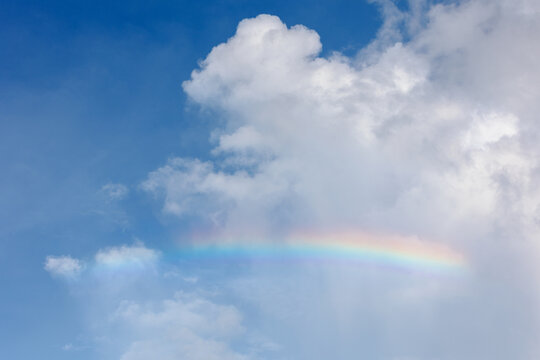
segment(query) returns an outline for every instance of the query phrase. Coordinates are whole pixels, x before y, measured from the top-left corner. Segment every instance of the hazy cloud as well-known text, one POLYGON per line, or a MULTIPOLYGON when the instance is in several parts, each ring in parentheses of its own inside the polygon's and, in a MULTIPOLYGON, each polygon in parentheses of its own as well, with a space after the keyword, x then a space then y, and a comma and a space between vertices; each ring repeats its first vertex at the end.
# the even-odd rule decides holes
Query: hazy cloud
POLYGON ((237 309, 231 306, 218 305, 198 296, 192 294, 176 293, 174 298, 165 300, 157 306, 143 306, 135 302, 122 302, 115 313, 114 319, 135 332, 135 338, 121 358, 125 360, 146 359, 158 357, 162 359, 246 359, 248 358, 232 351, 226 342, 244 331, 241 325, 241 316, 237 309))
POLYGON ((125 185, 121 184, 108 183, 101 188, 101 191, 105 194, 106 194, 110 201, 111 200, 120 200, 124 198, 128 195, 129 191, 129 190, 125 185))
POLYGON ((245 329, 241 312, 234 305, 223 305, 213 299, 215 295, 201 287, 194 290, 173 290, 188 284, 195 285, 199 279, 183 275, 173 266, 176 275, 170 280, 171 264, 160 260, 160 252, 139 243, 131 246, 123 245, 99 250, 84 272, 79 260, 68 257, 47 257, 46 269, 53 274, 68 277, 78 276, 78 281, 72 283, 75 293, 89 317, 88 330, 91 335, 87 345, 81 346, 68 343, 61 347, 66 351, 96 349, 124 360, 147 359, 151 358, 200 360, 213 359, 245 360, 252 359, 253 352, 275 351, 274 347, 269 349, 271 342, 263 336, 251 342, 244 340, 252 337, 245 329), (234 345, 247 342, 251 346, 243 352, 235 350, 234 345))

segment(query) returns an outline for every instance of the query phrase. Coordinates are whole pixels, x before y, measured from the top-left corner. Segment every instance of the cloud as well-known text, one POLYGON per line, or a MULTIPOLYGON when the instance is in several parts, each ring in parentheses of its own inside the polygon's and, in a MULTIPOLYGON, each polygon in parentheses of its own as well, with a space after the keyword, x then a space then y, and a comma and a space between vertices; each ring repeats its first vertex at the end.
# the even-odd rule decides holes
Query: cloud
POLYGON ((407 43, 400 42, 399 23, 412 21, 410 14, 394 9, 388 15, 396 23, 384 31, 393 31, 393 43, 382 35, 356 59, 337 54, 328 58, 318 57, 322 47, 317 33, 303 26, 288 27, 275 16, 264 15, 241 21, 235 35, 226 42, 215 47, 183 86, 185 91, 194 102, 225 115, 226 124, 215 131, 214 160, 174 158, 148 176, 142 188, 164 198, 164 211, 181 216, 196 214, 223 228, 236 230, 245 228, 276 229, 317 226, 370 228, 417 234, 452 241, 456 230, 471 238, 489 233, 495 225, 515 230, 517 218, 521 228, 527 227, 528 237, 538 233, 536 205, 540 195, 535 189, 537 161, 529 155, 536 150, 528 131, 537 132, 532 120, 539 109, 534 95, 540 93, 536 80, 540 75, 533 62, 524 59, 515 64, 512 53, 539 54, 540 50, 531 30, 538 26, 529 13, 506 2, 475 1, 428 7, 422 14, 427 23, 407 43), (511 210, 505 205, 509 196, 513 198, 511 210), (514 33, 518 39, 509 39, 509 33, 514 33))
POLYGON ((141 243, 130 246, 125 245, 99 250, 95 256, 95 262, 97 266, 115 267, 126 266, 135 266, 144 267, 151 264, 156 263, 159 258, 159 252, 155 250, 147 248, 141 243))
POLYGON ((143 272, 151 269, 158 264, 160 256, 160 252, 156 250, 148 248, 141 242, 138 242, 133 245, 124 245, 100 249, 95 255, 93 261, 89 261, 85 263, 78 259, 67 256, 47 256, 44 268, 51 274, 73 279, 82 275, 98 272, 100 276, 108 277, 108 274, 120 274, 126 271, 133 272, 143 272))
POLYGON ((129 190, 125 185, 121 184, 107 183, 109 184, 105 184, 101 189, 102 194, 103 193, 107 196, 109 200, 120 200, 124 198, 128 195, 129 191, 129 190))
POLYGON ((158 305, 158 309, 132 302, 122 302, 114 314, 114 321, 130 328, 136 335, 128 348, 121 357, 122 360, 148 359, 150 358, 171 359, 246 359, 248 358, 231 350, 227 343, 230 339, 242 334, 241 316, 237 309, 231 306, 218 305, 193 294, 177 293, 174 298, 165 300, 158 305))
MULTIPOLYGON (((269 323, 279 327, 272 319, 291 319, 291 312, 280 312, 294 292, 307 316, 287 323, 302 345, 327 337, 330 349, 340 348, 342 358, 353 358, 360 350, 349 334, 363 334, 362 353, 373 358, 533 359, 540 352, 534 336, 540 332, 538 312, 538 236, 540 232, 539 152, 540 74, 536 61, 540 53, 540 13, 534 1, 475 1, 434 4, 411 1, 413 12, 403 12, 388 1, 380 1, 386 19, 376 40, 352 58, 337 53, 321 58, 322 45, 316 32, 303 26, 287 27, 277 16, 263 15, 241 21, 234 36, 213 48, 183 87, 190 99, 224 119, 210 137, 215 145, 209 160, 174 158, 148 175, 141 188, 163 200, 163 211, 180 217, 199 216, 220 235, 286 233, 301 229, 357 229, 413 235, 462 249, 471 263, 471 272, 456 283, 446 280, 433 284, 413 275, 387 276, 383 271, 357 272, 345 267, 316 270, 326 286, 301 288, 298 284, 309 284, 315 277, 299 269, 283 275, 293 282, 288 289, 263 270, 247 282, 252 291, 243 292, 233 285, 243 299, 251 298, 269 323), (333 331, 314 331, 326 323, 333 331), (490 319, 497 319, 497 326, 490 325, 490 319), (335 319, 327 314, 336 311, 335 319)), ((318 351, 290 343, 287 349, 296 349, 299 358, 314 357, 318 351)))
POLYGON ((243 315, 236 306, 219 303, 215 292, 198 285, 198 279, 189 276, 187 271, 180 272, 176 266, 162 260, 158 251, 138 243, 131 246, 125 245, 98 250, 94 258, 84 270, 79 260, 68 257, 48 257, 46 267, 51 273, 69 277, 76 273, 78 282, 70 282, 73 294, 79 301, 87 319, 84 337, 84 346, 68 343, 61 347, 65 351, 83 351, 90 350, 112 355, 123 360, 133 360, 154 358, 195 360, 210 359, 245 360, 258 358, 258 354, 278 351, 276 345, 263 336, 252 333, 245 328, 243 315), (172 268, 176 275, 171 277, 172 268), (237 345, 243 350, 236 350, 237 345))
MULTIPOLYGON (((214 147, 207 159, 175 157, 149 174, 140 187, 163 202, 163 212, 179 217, 203 219, 203 229, 215 239, 286 239, 297 231, 320 232, 347 229, 368 233, 395 234, 458 249, 464 254, 469 269, 461 274, 447 277, 372 266, 368 264, 279 262, 226 263, 179 260, 141 244, 101 249, 80 274, 80 281, 73 285, 87 314, 89 331, 99 340, 95 345, 112 358, 214 359, 285 358, 396 359, 524 359, 537 359, 540 355, 538 240, 540 233, 539 149, 540 73, 536 62, 540 54, 540 11, 535 1, 481 0, 434 4, 414 0, 406 13, 389 1, 378 1, 385 19, 377 38, 352 58, 337 53, 321 58, 322 45, 316 32, 300 25, 288 27, 277 16, 263 15, 241 21, 234 36, 213 48, 183 87, 190 100, 222 118, 209 138, 214 147)), ((198 241, 195 236, 178 242, 198 241)))
POLYGON ((83 351, 88 349, 88 347, 83 345, 78 345, 71 343, 67 343, 62 346, 61 349, 66 352, 78 352, 83 351))
POLYGON ((83 269, 83 265, 79 259, 73 258, 69 256, 47 256, 44 267, 46 271, 47 271, 53 275, 59 276, 71 279, 77 277, 83 269))

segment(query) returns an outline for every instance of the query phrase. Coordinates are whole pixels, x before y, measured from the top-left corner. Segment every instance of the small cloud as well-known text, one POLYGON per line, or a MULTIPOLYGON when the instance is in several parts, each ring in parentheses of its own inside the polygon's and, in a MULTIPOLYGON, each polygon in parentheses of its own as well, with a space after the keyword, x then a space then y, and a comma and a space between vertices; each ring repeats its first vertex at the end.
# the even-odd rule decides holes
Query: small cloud
POLYGON ((83 267, 81 262, 79 259, 73 258, 70 256, 47 256, 45 263, 44 269, 53 275, 60 276, 67 278, 73 278, 77 276, 81 271, 83 267))
POLYGON ((75 347, 74 348, 73 344, 69 343, 67 344, 65 344, 62 348, 62 350, 66 351, 70 351, 74 349, 75 347))
POLYGON ((63 351, 69 352, 80 351, 84 350, 88 348, 88 346, 75 345, 72 343, 67 343, 61 347, 63 351))
POLYGON ((173 268, 169 270, 164 272, 163 275, 164 278, 170 278, 179 279, 186 283, 193 284, 197 284, 199 280, 198 276, 186 275, 176 267, 173 267, 173 268))
POLYGON ((107 195, 107 197, 111 200, 120 200, 124 198, 128 195, 129 191, 129 190, 126 186, 122 184, 118 184, 108 183, 101 188, 101 192, 107 195))
POLYGON ((188 277, 183 277, 182 280, 188 283, 190 283, 194 284, 198 282, 199 281, 198 277, 192 276, 188 277))
POLYGON ((142 244, 136 244, 132 246, 122 245, 124 246, 114 247, 98 251, 95 257, 95 261, 97 265, 103 265, 109 267, 116 267, 129 265, 132 266, 143 267, 155 263, 159 257, 159 252, 155 250, 147 248, 142 244))

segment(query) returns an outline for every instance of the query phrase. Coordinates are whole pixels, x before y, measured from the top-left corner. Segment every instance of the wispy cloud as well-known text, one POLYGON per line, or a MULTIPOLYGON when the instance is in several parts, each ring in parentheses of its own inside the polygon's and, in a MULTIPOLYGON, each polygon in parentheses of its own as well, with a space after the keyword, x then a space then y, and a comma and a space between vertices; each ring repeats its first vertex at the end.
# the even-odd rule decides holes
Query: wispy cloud
POLYGON ((101 193, 102 192, 111 200, 121 200, 127 196, 129 192, 129 190, 125 185, 121 184, 107 183, 109 184, 105 184, 101 189, 101 193))

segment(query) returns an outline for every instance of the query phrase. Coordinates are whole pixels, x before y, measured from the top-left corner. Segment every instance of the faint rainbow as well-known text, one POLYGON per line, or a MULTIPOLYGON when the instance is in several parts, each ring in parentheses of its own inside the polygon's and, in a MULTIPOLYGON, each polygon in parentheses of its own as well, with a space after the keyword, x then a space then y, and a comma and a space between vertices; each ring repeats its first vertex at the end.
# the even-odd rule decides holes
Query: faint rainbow
POLYGON ((397 268, 433 272, 460 272, 466 269, 467 263, 463 254, 447 246, 433 242, 420 240, 414 237, 393 236, 355 232, 324 234, 302 232, 287 238, 287 240, 264 242, 255 241, 223 239, 181 247, 174 251, 174 256, 182 260, 203 261, 294 261, 349 262, 365 264, 372 264, 397 268))

